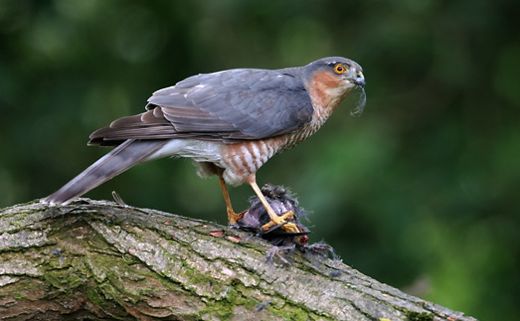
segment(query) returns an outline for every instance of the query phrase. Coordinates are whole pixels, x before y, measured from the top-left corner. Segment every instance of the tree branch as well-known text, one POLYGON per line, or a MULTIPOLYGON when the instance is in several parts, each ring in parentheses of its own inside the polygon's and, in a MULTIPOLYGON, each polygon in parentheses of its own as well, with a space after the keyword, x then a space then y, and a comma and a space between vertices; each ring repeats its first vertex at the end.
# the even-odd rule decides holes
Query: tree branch
POLYGON ((114 319, 139 320, 396 320, 476 320, 462 314, 412 296, 370 278, 336 260, 293 254, 290 265, 266 261, 266 254, 271 247, 267 242, 250 234, 211 223, 157 211, 118 205, 114 203, 82 199, 67 206, 50 208, 37 202, 19 205, 0 211, 0 320, 72 320, 83 319, 110 320, 114 319))

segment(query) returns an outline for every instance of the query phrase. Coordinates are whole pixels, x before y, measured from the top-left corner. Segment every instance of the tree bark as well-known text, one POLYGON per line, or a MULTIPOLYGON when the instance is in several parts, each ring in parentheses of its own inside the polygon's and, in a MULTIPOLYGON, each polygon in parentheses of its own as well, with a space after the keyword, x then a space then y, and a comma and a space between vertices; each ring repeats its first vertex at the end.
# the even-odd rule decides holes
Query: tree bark
POLYGON ((248 233, 211 223, 153 210, 123 206, 110 202, 82 199, 67 206, 49 207, 36 202, 14 206, 0 211, 0 320, 273 320, 375 320, 382 321, 471 320, 475 319, 407 294, 364 275, 339 261, 295 253, 290 256, 290 265, 281 261, 267 262, 266 254, 271 247, 269 243, 248 233))

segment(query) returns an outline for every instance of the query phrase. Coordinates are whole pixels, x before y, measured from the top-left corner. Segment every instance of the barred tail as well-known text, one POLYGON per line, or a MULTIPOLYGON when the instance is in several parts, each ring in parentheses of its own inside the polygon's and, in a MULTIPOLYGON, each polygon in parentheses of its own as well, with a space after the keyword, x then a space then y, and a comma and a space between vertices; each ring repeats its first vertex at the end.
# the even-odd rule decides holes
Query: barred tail
POLYGON ((45 198, 43 202, 50 204, 66 204, 75 198, 79 197, 98 186, 136 165, 146 160, 152 156, 164 146, 169 141, 165 140, 156 141, 136 140, 126 140, 86 169, 53 194, 45 198))

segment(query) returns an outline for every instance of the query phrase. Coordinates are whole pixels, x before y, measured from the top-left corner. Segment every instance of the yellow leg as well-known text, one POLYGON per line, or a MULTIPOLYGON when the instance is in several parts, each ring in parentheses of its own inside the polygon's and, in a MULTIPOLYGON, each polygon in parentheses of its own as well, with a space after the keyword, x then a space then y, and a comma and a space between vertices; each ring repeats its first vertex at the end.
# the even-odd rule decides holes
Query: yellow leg
POLYGON ((252 188, 267 212, 271 220, 271 221, 262 226, 262 230, 266 231, 273 227, 277 225, 281 225, 283 230, 287 232, 294 233, 298 233, 300 232, 297 226, 293 223, 287 223, 287 219, 293 218, 294 214, 292 210, 287 212, 280 216, 277 215, 272 208, 261 191, 261 190, 257 184, 255 175, 253 173, 248 179, 248 183, 252 188))
POLYGON ((233 208, 228 190, 224 180, 221 175, 220 177, 219 175, 219 181, 226 207, 228 219, 229 224, 233 225, 236 224, 239 219, 243 217, 243 213, 236 213, 233 208))

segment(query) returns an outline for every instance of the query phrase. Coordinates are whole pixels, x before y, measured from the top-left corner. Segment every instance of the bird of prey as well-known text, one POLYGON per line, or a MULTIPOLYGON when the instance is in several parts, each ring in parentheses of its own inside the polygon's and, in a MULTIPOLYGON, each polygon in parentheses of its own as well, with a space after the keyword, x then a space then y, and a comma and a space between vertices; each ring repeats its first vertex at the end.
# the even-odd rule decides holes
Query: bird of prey
POLYGON ((327 57, 312 62, 304 66, 273 70, 261 69, 233 69, 191 76, 170 87, 158 90, 148 99, 145 112, 117 119, 108 126, 95 131, 89 136, 91 145, 115 146, 116 147, 54 193, 43 200, 47 205, 65 204, 136 165, 147 161, 165 157, 183 157, 191 159, 196 163, 199 176, 217 175, 226 205, 229 223, 234 225, 242 215, 233 209, 226 184, 236 186, 245 183, 250 185, 265 208, 271 220, 264 228, 268 229, 281 226, 285 231, 299 233, 295 223, 287 222, 294 216, 291 211, 279 216, 275 212, 265 198, 256 182, 256 172, 274 155, 304 140, 319 129, 353 88, 361 88, 363 96, 365 81, 361 66, 352 60, 341 57, 327 57))

